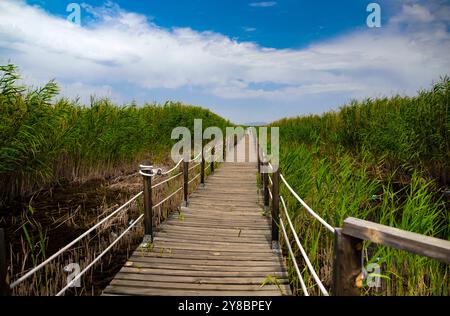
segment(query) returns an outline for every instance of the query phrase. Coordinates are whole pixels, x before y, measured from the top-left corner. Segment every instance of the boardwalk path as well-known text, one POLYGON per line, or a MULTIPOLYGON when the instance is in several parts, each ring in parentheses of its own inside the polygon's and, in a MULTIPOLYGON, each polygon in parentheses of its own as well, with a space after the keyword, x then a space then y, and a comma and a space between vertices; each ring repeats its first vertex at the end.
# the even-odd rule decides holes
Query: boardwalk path
MULTIPOLYGON (((257 163, 225 163, 223 167, 216 170, 215 174, 209 177, 204 188, 199 189, 191 195, 188 207, 181 207, 181 214, 176 212, 163 224, 159 228, 151 247, 144 244, 139 247, 105 290, 103 295, 291 295, 285 266, 280 255, 273 252, 271 248, 271 235, 270 218, 264 216, 257 189, 257 163), (277 278, 277 283, 261 286, 268 276, 277 278)), ((247 145, 247 152, 255 149, 250 138, 250 146, 247 145)))

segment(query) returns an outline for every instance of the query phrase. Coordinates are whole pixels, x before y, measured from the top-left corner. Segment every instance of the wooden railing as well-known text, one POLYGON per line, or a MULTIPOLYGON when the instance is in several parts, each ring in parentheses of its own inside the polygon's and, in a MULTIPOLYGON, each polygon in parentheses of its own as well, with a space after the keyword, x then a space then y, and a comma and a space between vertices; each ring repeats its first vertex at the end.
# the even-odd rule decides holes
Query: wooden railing
POLYGON ((335 234, 333 289, 334 295, 360 295, 360 289, 354 284, 361 272, 361 264, 362 246, 364 239, 380 245, 388 246, 431 258, 450 264, 450 241, 435 238, 368 221, 350 217, 344 220, 343 229, 337 228, 335 234))
MULTIPOLYGON (((350 217, 344 220, 342 228, 335 228, 328 224, 305 203, 295 192, 291 191, 308 211, 334 234, 333 275, 331 294, 339 296, 353 296, 361 294, 361 290, 356 281, 363 275, 361 262, 363 246, 363 241, 369 241, 377 244, 391 247, 424 256, 450 264, 450 241, 431 237, 395 228, 356 218, 350 217)), ((260 174, 260 180, 264 206, 268 210, 271 204, 272 228, 272 243, 276 249, 280 236, 278 227, 284 224, 279 212, 280 198, 283 207, 286 207, 284 200, 280 193, 280 178, 281 176, 285 185, 292 189, 281 174, 280 168, 274 168, 271 178, 268 173, 261 172, 263 166, 270 165, 268 158, 258 147, 258 170, 260 174)), ((307 254, 301 252, 323 295, 328 295, 328 291, 323 286, 309 261, 307 254)), ((290 245, 288 249, 293 261, 305 295, 308 293, 290 245)), ((290 227, 299 247, 303 251, 298 234, 291 225, 290 227)), ((288 244, 285 228, 281 227, 283 232, 283 236, 288 244)), ((290 218, 285 219, 291 224, 290 218)), ((286 210, 286 217, 290 216, 286 210)))

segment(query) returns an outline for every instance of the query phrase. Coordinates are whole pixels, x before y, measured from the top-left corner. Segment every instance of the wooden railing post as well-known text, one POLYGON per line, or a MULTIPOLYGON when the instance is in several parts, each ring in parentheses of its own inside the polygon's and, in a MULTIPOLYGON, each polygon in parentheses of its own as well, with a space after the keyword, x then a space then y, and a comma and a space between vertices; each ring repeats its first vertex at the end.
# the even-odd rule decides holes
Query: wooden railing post
MULTIPOLYGON (((150 242, 154 241, 153 240, 153 212, 152 189, 152 176, 143 175, 143 182, 144 204, 144 232, 146 236, 150 238, 150 242)), ((150 175, 153 174, 153 168, 149 164, 145 166, 141 166, 141 170, 142 172, 150 175)))
MULTIPOLYGON (((260 181, 261 179, 261 168, 260 163, 261 165, 260 154, 260 150, 259 143, 257 140, 257 160, 258 176, 260 177, 260 181)), ((260 182, 260 187, 261 185, 261 181, 260 182)))
POLYGON ((223 151, 222 153, 223 155, 222 159, 223 157, 223 162, 226 162, 226 158, 228 147, 227 149, 228 145, 228 140, 226 139, 229 139, 225 137, 222 145, 223 147, 223 151))
POLYGON ((277 170, 273 172, 272 178, 273 176, 272 182, 273 180, 272 193, 272 248, 275 249, 279 249, 279 239, 278 241, 279 235, 279 189, 280 171, 279 169, 275 169, 277 170))
MULTIPOLYGON (((267 209, 269 206, 269 186, 268 188, 269 181, 269 177, 267 172, 262 173, 263 179, 263 183, 264 201, 264 207, 267 209)), ((263 164, 266 168, 265 169, 264 167, 265 171, 267 171, 267 167, 268 163, 265 161, 264 160, 263 164)))
POLYGON ((188 199, 189 191, 188 193, 189 171, 189 161, 184 160, 183 163, 183 175, 184 181, 183 185, 184 191, 184 206, 188 207, 188 199))
POLYGON ((200 174, 201 172, 200 179, 200 187, 204 187, 205 181, 205 165, 204 152, 204 148, 202 144, 201 161, 201 169, 200 174))
POLYGON ((10 295, 10 290, 9 285, 7 281, 7 274, 6 253, 6 246, 5 233, 3 228, 0 228, 0 296, 6 296, 10 295))
POLYGON ((211 174, 214 173, 214 169, 215 153, 215 147, 216 146, 212 147, 211 152, 211 163, 210 161, 211 167, 211 174))
POLYGON ((347 235, 343 234, 341 228, 335 228, 333 268, 333 283, 332 294, 338 296, 360 296, 360 289, 356 283, 358 278, 362 272, 361 259, 363 244, 363 240, 347 235))

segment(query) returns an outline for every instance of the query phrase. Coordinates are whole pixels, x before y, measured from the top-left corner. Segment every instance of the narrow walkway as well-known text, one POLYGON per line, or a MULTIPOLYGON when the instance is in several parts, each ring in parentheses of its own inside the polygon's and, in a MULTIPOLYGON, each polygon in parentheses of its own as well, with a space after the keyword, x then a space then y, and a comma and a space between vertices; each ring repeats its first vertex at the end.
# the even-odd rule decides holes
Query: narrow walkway
MULTIPOLYGON (((260 295, 264 296, 291 295, 286 269, 281 255, 273 252, 271 248, 271 235, 270 218, 266 217, 260 204, 257 186, 257 163, 225 163, 223 167, 218 169, 206 182, 205 187, 198 190, 190 196, 188 207, 182 207, 180 215, 177 211, 163 224, 158 228, 153 245, 142 244, 133 254, 129 260, 104 291, 104 295, 197 295, 201 296, 220 295, 247 296, 260 295)), ((246 151, 253 150, 254 146, 251 141, 246 151)))

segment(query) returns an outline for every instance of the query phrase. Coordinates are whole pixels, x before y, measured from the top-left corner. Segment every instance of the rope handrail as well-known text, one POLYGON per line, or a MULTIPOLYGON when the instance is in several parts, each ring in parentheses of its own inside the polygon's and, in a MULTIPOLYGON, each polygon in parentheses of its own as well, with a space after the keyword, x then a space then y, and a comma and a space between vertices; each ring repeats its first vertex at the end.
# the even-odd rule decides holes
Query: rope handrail
POLYGON ((192 159, 189 160, 189 162, 193 162, 197 160, 202 154, 202 152, 200 152, 197 156, 192 159))
POLYGON ((78 274, 65 287, 56 294, 56 296, 60 296, 79 279, 99 260, 123 237, 144 217, 144 214, 141 214, 125 231, 108 246, 105 250, 78 274))
POLYGON ((152 207, 154 208, 158 207, 168 200, 184 188, 182 187, 179 188, 168 196, 159 202, 155 205, 152 207))
POLYGON ((194 169, 200 165, 201 163, 202 162, 198 163, 192 166, 187 170, 190 171, 194 169))
POLYGON ((190 184, 191 183, 199 177, 200 177, 201 174, 198 174, 187 183, 190 184))
POLYGON ((161 185, 178 177, 184 173, 181 172, 165 180, 161 181, 156 184, 152 186, 152 190, 153 189, 160 186, 161 185))
POLYGON ((109 219, 118 213, 122 210, 141 195, 144 193, 141 191, 128 201, 95 225, 81 235, 65 246, 51 256, 47 259, 36 266, 21 277, 15 281, 10 285, 10 289, 12 289, 22 282, 27 279, 57 257, 86 236, 108 220, 109 219))
POLYGON ((280 217, 280 222, 284 238, 286 242, 287 247, 293 263, 301 285, 301 287, 305 296, 309 296, 308 292, 296 260, 285 229, 283 220, 280 217))
MULTIPOLYGON (((321 291, 325 296, 329 296, 328 292, 323 285, 320 279, 314 269, 306 252, 301 244, 301 243, 297 235, 294 227, 288 213, 286 204, 285 203, 283 196, 280 195, 280 199, 282 203, 289 226, 294 236, 294 238, 303 257, 307 265, 309 270, 319 287, 321 291)), ((280 220, 281 222, 281 217, 280 220)))
POLYGON ((171 173, 178 168, 181 163, 183 160, 184 159, 180 159, 176 165, 174 167, 167 171, 163 172, 162 171, 162 175, 166 175, 171 173))
POLYGON ((306 210, 322 224, 329 230, 333 233, 335 232, 335 229, 322 218, 309 207, 291 187, 282 174, 280 174, 280 177, 283 182, 289 190, 294 197, 303 205, 306 210))

